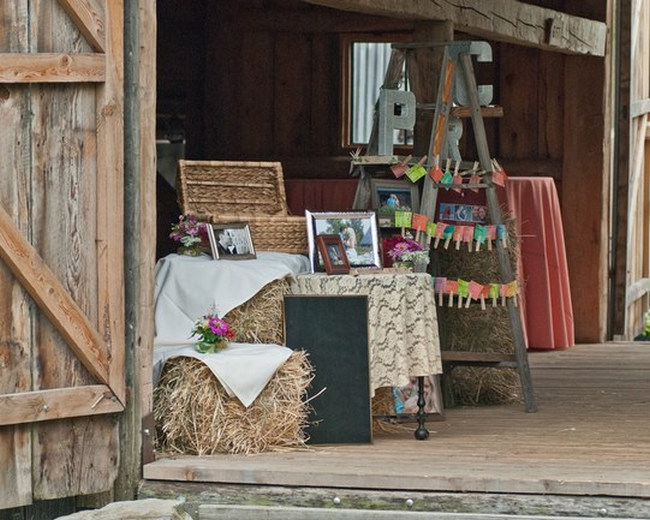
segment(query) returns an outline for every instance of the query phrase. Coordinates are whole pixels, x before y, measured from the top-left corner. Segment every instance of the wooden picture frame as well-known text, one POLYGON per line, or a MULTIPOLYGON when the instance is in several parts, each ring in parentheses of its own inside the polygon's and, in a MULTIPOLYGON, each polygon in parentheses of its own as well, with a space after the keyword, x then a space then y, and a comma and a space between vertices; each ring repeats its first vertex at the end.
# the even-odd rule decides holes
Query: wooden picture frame
POLYGON ((317 248, 325 268, 326 274, 348 274, 350 270, 350 266, 340 235, 317 235, 316 240, 317 248))
POLYGON ((327 235, 338 234, 341 238, 350 267, 360 267, 381 268, 379 240, 376 215, 374 211, 326 212, 311 212, 305 211, 307 228, 309 255, 311 272, 323 271, 325 267, 320 265, 316 243, 316 237, 320 235, 327 235))
POLYGON ((415 213, 419 212, 419 190, 417 185, 405 179, 371 179, 371 200, 372 206, 377 213, 379 228, 394 227, 394 217, 395 211, 403 210, 415 213))
POLYGON ((232 260, 255 259, 256 255, 249 224, 245 222, 231 223, 207 224, 207 228, 211 251, 213 259, 218 260, 232 260))

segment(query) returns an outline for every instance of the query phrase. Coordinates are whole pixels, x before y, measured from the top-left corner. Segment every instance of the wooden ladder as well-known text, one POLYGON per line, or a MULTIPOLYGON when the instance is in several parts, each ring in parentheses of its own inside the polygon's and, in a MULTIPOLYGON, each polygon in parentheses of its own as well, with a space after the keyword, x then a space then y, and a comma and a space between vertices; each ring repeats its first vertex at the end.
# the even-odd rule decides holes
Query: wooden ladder
MULTIPOLYGON (((394 44, 383 88, 395 88, 408 50, 425 47, 444 47, 438 88, 426 165, 429 172, 437 156, 441 162, 451 155, 454 148, 453 143, 448 142, 448 126, 452 115, 454 86, 457 81, 462 82, 458 86, 468 101, 480 168, 486 172, 483 183, 454 185, 456 189, 485 189, 488 212, 492 225, 504 224, 495 186, 492 180, 494 170, 488 147, 479 94, 472 62, 472 55, 477 53, 476 45, 487 45, 482 42, 458 41, 459 42, 394 44)), ((450 371, 457 366, 479 366, 495 368, 517 368, 526 412, 537 412, 520 311, 514 302, 514 298, 508 298, 506 303, 514 346, 514 353, 454 351, 441 350, 443 365, 450 371)), ((425 178, 419 211, 429 217, 434 217, 438 189, 450 187, 435 183, 428 174, 425 178)), ((502 282, 506 283, 515 279, 506 249, 501 241, 496 240, 496 253, 502 282)), ((361 162, 359 187, 355 199, 355 208, 367 207, 370 191, 370 181, 361 162)), ((375 119, 366 154, 371 156, 377 150, 377 115, 375 119)))

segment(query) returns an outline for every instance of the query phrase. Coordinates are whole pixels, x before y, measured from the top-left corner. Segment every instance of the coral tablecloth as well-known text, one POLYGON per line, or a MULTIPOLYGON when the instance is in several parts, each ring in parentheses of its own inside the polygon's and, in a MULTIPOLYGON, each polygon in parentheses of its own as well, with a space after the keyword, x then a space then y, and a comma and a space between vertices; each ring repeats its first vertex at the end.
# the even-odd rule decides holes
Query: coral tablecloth
POLYGON ((331 275, 319 274, 296 276, 293 292, 297 294, 350 295, 368 295, 368 336, 370 351, 370 380, 372 390, 388 386, 406 386, 410 381, 410 376, 425 376, 442 373, 442 369, 435 300, 430 274, 422 273, 402 274, 331 275))
POLYGON ((520 238, 519 280, 524 289, 521 294, 522 311, 529 349, 563 349, 574 345, 574 326, 569 277, 566 256, 562 220, 557 193, 553 179, 549 177, 510 177, 506 185, 506 192, 509 210, 515 215, 517 224, 517 233, 520 238))

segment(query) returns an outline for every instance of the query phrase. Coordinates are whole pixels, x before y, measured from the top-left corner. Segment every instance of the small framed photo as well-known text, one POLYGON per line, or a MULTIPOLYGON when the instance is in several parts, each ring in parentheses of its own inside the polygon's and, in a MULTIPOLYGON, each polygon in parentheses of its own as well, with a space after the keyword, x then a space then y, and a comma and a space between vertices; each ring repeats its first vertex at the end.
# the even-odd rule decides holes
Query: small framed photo
POLYGON ((230 260, 251 259, 256 258, 256 255, 250 231, 250 227, 248 223, 243 222, 241 223, 208 224, 207 227, 209 241, 213 259, 217 260, 226 259, 230 260))
POLYGON ((338 235, 343 245, 350 267, 381 267, 378 232, 376 216, 375 211, 329 212, 315 212, 305 211, 307 227, 309 257, 313 272, 324 270, 324 265, 320 264, 317 251, 316 237, 320 235, 338 235))
POLYGON ((350 266, 340 235, 317 235, 316 240, 317 248, 325 268, 326 274, 347 274, 350 270, 350 266))
POLYGON ((409 211, 417 213, 419 210, 419 192, 417 184, 415 184, 403 179, 371 179, 372 199, 372 205, 378 215, 379 227, 394 227, 394 215, 395 211, 409 211))

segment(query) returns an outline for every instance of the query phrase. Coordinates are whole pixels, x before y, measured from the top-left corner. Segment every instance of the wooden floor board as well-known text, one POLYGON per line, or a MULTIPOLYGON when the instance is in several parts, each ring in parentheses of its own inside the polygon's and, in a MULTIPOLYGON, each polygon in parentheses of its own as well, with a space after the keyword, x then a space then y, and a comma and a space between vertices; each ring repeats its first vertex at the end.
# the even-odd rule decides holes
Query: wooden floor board
POLYGON ((429 422, 430 438, 424 442, 413 439, 412 427, 400 433, 376 434, 372 444, 324 446, 285 453, 268 453, 252 456, 221 455, 208 457, 178 457, 162 458, 144 467, 144 479, 280 486, 312 486, 392 490, 447 491, 576 495, 597 495, 650 498, 650 347, 643 343, 614 343, 599 345, 579 345, 563 351, 533 352, 529 355, 534 387, 540 411, 526 414, 521 404, 446 409, 444 421, 429 422))

